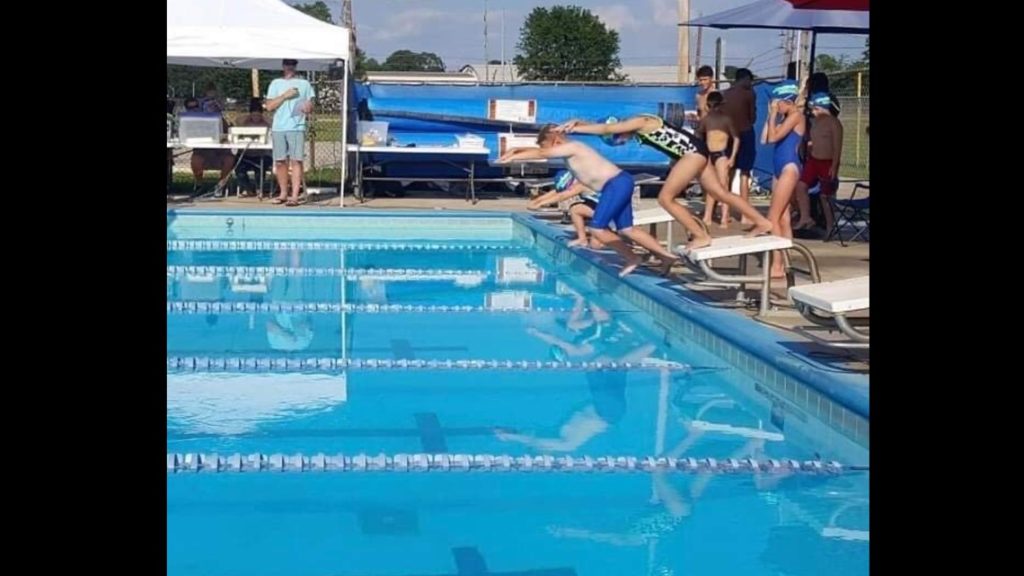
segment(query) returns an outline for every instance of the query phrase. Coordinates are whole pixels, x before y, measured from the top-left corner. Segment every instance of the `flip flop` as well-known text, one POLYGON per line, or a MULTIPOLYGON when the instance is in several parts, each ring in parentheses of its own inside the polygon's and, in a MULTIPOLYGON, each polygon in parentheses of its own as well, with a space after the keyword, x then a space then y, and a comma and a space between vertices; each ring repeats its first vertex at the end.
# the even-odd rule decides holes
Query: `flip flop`
POLYGON ((300 202, 296 200, 291 200, 290 198, 285 204, 286 206, 291 207, 296 207, 300 205, 300 202))
POLYGON ((286 204, 287 200, 283 199, 279 197, 275 197, 271 202, 273 204, 277 205, 286 204))

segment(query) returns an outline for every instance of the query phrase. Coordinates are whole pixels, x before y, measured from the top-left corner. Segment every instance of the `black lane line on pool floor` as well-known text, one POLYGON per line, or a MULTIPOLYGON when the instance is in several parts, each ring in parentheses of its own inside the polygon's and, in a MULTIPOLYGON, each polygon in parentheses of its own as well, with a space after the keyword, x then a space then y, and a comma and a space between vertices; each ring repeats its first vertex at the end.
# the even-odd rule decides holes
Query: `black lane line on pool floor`
POLYGON ((457 569, 456 576, 577 576, 575 569, 567 567, 550 569, 540 569, 511 572, 490 572, 482 555, 476 547, 457 547, 452 549, 453 558, 457 569))
POLYGON ((418 413, 414 415, 417 428, 419 432, 421 444, 423 451, 427 453, 447 453, 448 449, 444 431, 441 426, 438 416, 434 413, 418 413))

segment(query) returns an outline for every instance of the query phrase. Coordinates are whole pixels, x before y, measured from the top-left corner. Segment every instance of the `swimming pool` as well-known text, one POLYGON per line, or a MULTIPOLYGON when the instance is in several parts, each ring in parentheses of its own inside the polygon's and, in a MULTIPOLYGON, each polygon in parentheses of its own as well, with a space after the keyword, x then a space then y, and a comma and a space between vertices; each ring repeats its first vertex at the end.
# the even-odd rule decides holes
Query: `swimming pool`
POLYGON ((694 302, 666 302, 664 281, 642 273, 621 281, 592 254, 563 250, 549 227, 513 214, 382 215, 174 212, 168 214, 168 413, 168 564, 169 574, 392 575, 867 574, 869 536, 868 471, 818 472, 809 461, 858 466, 869 462, 865 383, 777 353, 769 329, 694 302), (204 454, 218 471, 194 471, 200 460, 187 454, 204 454))

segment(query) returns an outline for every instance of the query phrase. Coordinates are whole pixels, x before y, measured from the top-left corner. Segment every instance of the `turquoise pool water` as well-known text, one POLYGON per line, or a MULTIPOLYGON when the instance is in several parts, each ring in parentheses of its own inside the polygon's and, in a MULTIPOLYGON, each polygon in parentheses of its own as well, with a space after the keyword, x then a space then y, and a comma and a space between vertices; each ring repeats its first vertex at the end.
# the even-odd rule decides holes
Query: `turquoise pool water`
MULTIPOLYGON (((519 221, 506 217, 365 217, 168 214, 168 375, 167 448, 169 454, 399 455, 418 454, 601 456, 826 461, 866 466, 869 453, 850 408, 823 403, 820 391, 813 411, 806 406, 810 391, 788 393, 777 377, 753 378, 738 354, 673 332, 645 306, 620 296, 576 258, 547 251, 519 221), (831 426, 823 412, 841 414, 843 427, 831 426)), ((381 575, 867 574, 869 535, 869 473, 554 472, 550 471, 169 472, 168 476, 168 570, 170 574, 381 575)))

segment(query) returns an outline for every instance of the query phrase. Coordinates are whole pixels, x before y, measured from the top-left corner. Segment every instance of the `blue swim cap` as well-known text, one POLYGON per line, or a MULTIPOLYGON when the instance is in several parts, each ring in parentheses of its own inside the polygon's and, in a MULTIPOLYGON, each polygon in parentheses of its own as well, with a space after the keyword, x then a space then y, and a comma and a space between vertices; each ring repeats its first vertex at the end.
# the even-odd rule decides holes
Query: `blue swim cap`
MULTIPOLYGON (((628 142, 632 135, 630 134, 605 134, 601 136, 601 140, 606 144, 612 146, 617 146, 622 145, 628 142)), ((619 122, 617 118, 613 116, 609 116, 602 121, 606 124, 611 124, 619 122)))
POLYGON ((774 99, 790 101, 791 102, 796 100, 799 94, 799 89, 796 83, 791 81, 786 81, 774 87, 771 92, 771 98, 774 99))
POLYGON ((561 170, 554 175, 554 187, 556 191, 561 192, 570 188, 575 181, 574 175, 569 170, 561 170))
POLYGON ((810 97, 809 102, 811 106, 829 109, 833 106, 832 99, 828 93, 815 93, 810 97))

